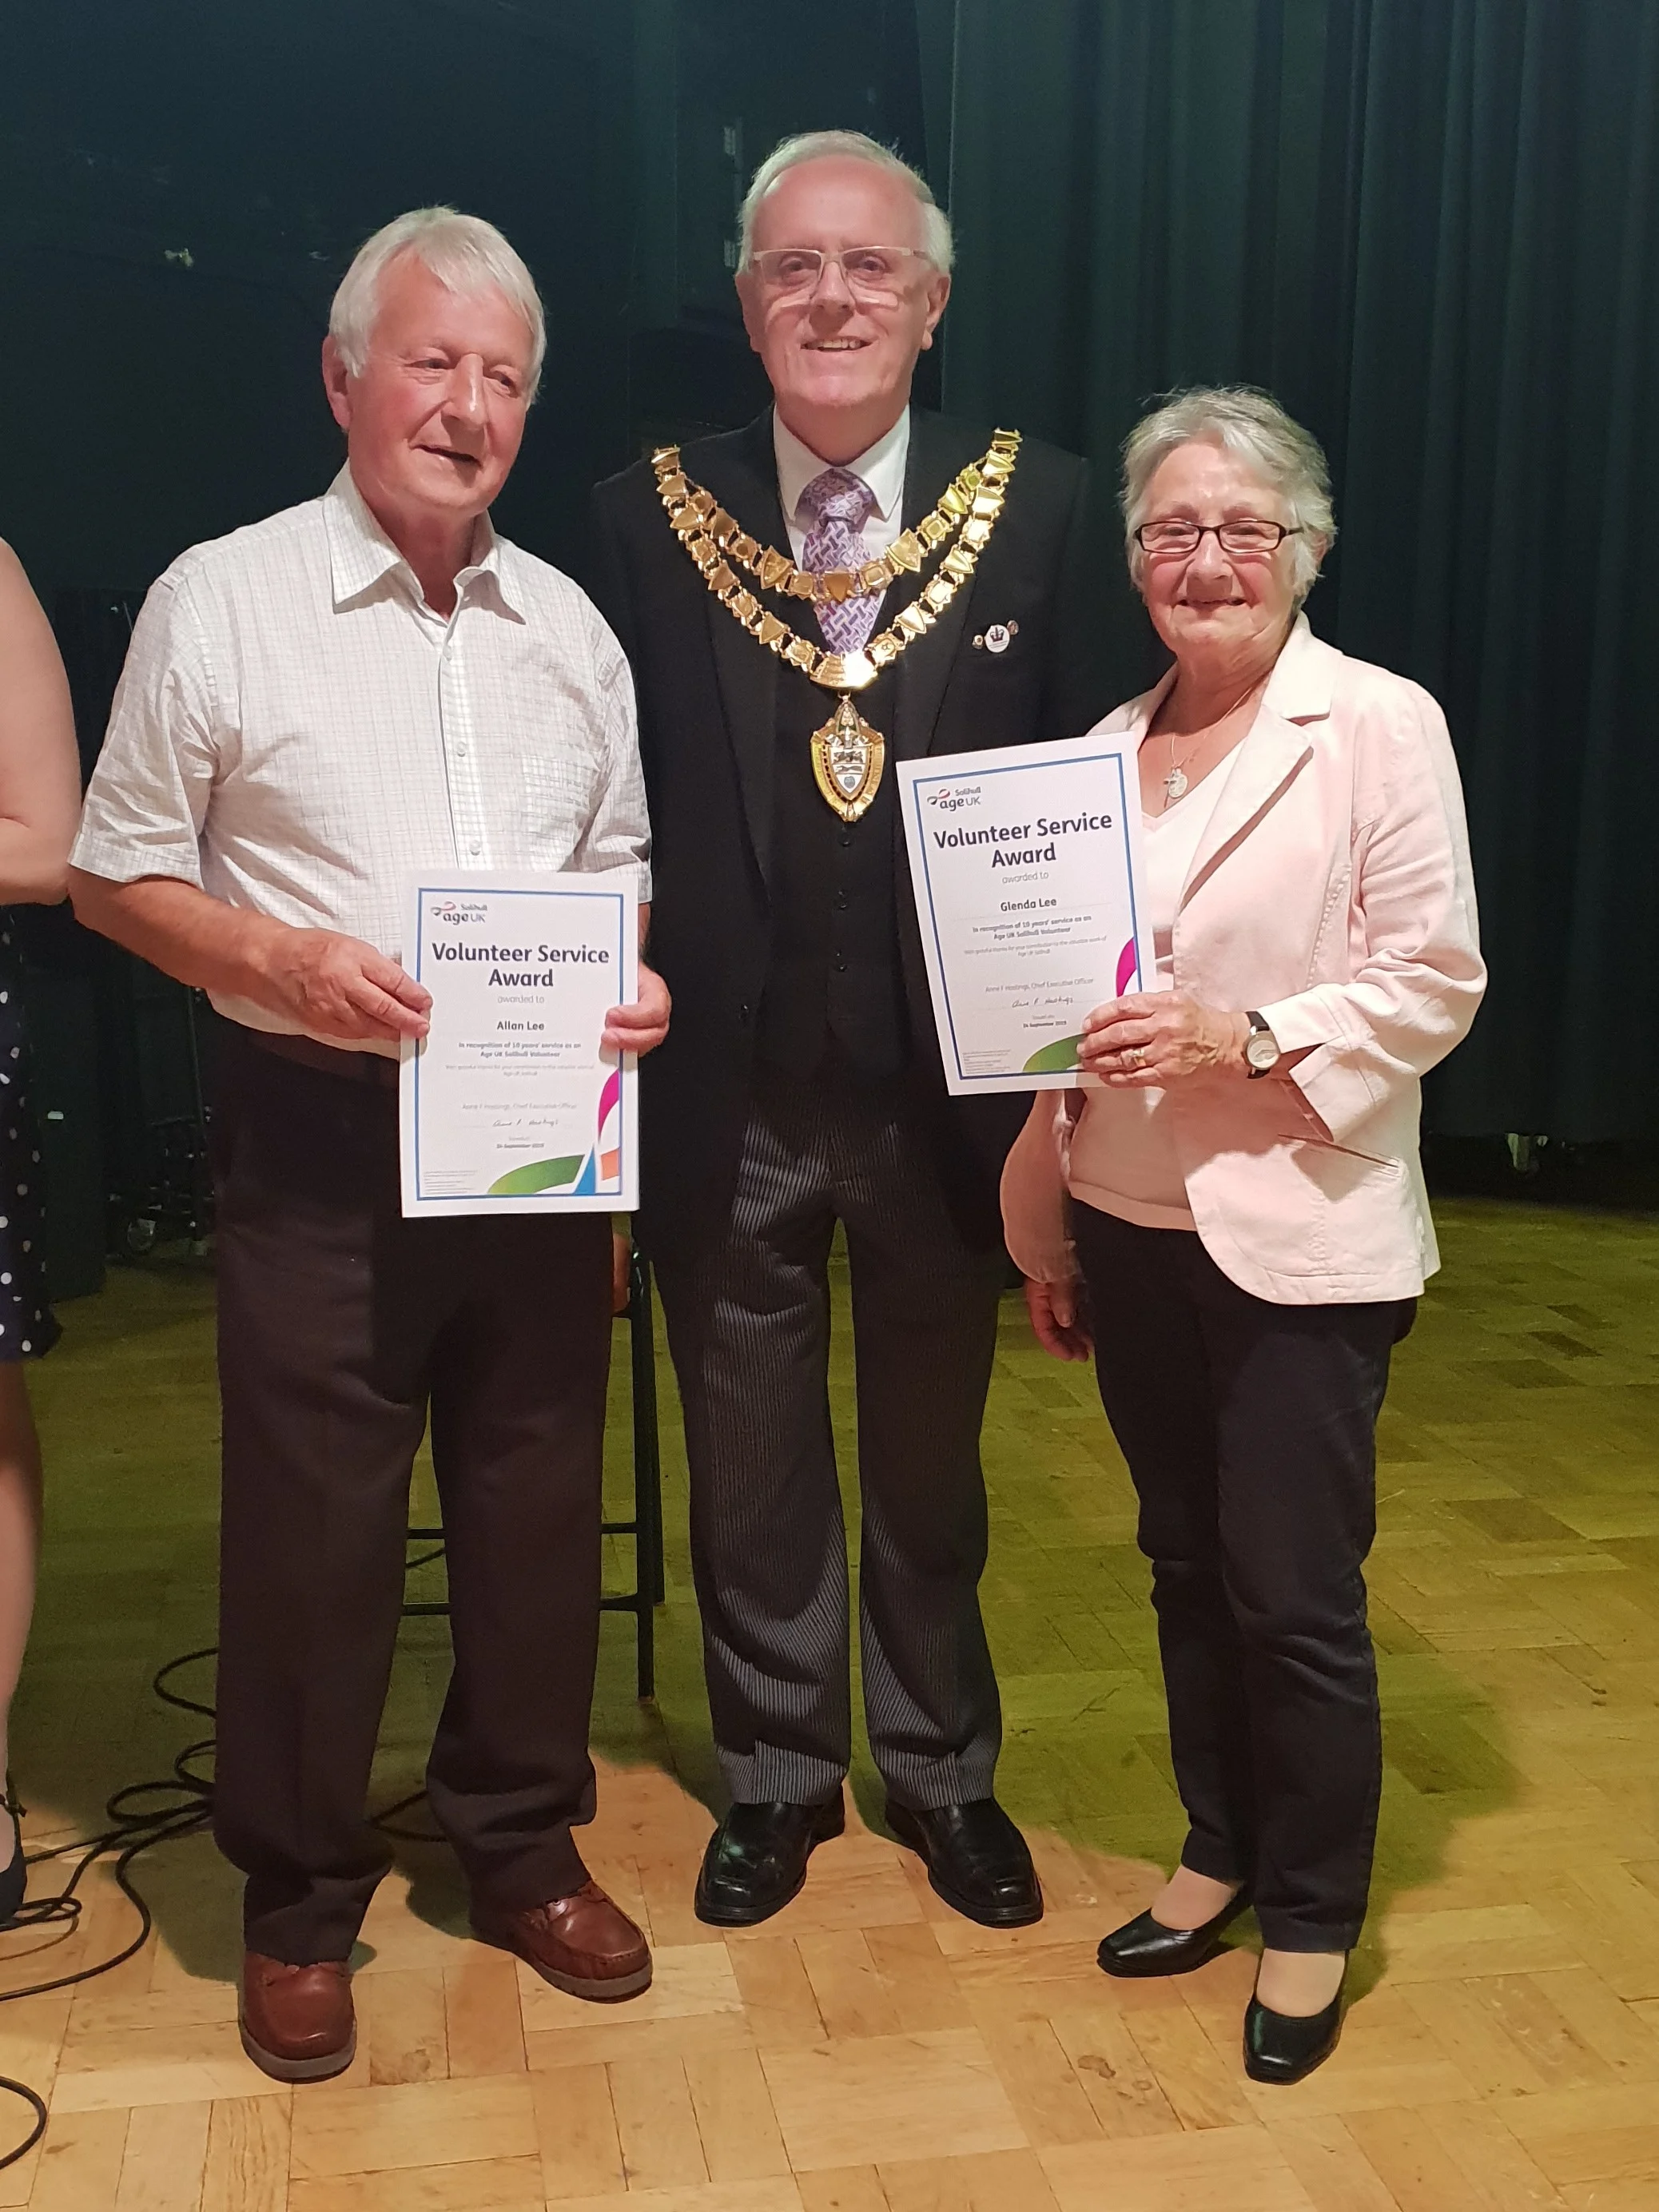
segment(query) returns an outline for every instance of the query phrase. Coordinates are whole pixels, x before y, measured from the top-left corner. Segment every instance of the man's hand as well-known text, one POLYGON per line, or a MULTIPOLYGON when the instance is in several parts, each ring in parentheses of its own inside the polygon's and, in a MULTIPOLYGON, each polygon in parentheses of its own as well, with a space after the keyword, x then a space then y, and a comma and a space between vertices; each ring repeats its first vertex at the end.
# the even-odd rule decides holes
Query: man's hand
POLYGON ((638 996, 633 1004, 611 1008, 607 1016, 601 1042, 606 1048, 643 1056, 664 1041, 668 1030, 672 1004, 669 991, 662 978, 641 959, 638 967, 638 996))
POLYGON ((1067 1361, 1086 1360, 1092 1354, 1093 1342, 1081 1294, 1080 1280, 1054 1284, 1025 1278, 1024 1288, 1030 1324, 1040 1345, 1054 1358, 1067 1361))
POLYGON ((254 957, 258 1001, 270 1011, 285 1013, 311 1034, 343 1044, 423 1037, 429 1027, 430 994, 394 961, 362 940, 330 931, 279 927, 264 937, 254 957))
POLYGON ((1079 1069, 1101 1079, 1109 1087, 1159 1087, 1206 1072, 1245 1073, 1243 1048, 1249 1029, 1246 1015, 1210 1008, 1177 991, 1133 994, 1097 1006, 1085 1018, 1078 1053, 1079 1069))

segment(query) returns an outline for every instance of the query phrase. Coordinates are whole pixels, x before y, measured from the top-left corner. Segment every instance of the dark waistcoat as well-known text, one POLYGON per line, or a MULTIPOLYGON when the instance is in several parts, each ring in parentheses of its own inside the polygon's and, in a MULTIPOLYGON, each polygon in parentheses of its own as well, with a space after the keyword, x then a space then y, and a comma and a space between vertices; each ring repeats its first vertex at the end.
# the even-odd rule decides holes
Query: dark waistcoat
MULTIPOLYGON (((908 1058, 908 1034, 896 908, 895 840, 898 831, 891 751, 874 801, 858 823, 846 823, 830 809, 817 789, 811 763, 811 736, 833 713, 836 696, 788 669, 777 686, 777 757, 775 764, 773 924, 757 1041, 761 1058, 801 1078, 816 1073, 831 1046, 857 1071, 874 1078, 896 1075, 908 1058)), ((896 688, 894 677, 885 674, 856 700, 866 720, 890 738, 896 688)))

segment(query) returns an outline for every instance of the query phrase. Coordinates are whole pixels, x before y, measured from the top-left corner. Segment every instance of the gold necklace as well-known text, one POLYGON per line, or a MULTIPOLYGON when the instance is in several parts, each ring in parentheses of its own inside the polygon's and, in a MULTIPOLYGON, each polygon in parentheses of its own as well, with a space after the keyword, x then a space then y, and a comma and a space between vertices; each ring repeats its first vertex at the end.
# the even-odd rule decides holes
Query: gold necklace
POLYGON ((677 447, 660 448, 652 455, 657 485, 670 521, 714 596, 764 646, 838 697, 833 714, 811 738, 814 781, 829 805, 846 822, 858 821, 873 800, 883 774, 886 741, 858 712, 851 698, 935 623, 971 574, 1000 514, 1020 446, 1020 434, 998 431, 983 459, 960 472, 921 522, 902 533, 887 552, 854 570, 808 571, 744 532, 708 492, 684 475, 677 447), (733 562, 769 591, 820 604, 884 591, 905 572, 921 574, 926 560, 954 538, 935 574, 885 629, 851 654, 830 653, 795 632, 743 585, 733 562))

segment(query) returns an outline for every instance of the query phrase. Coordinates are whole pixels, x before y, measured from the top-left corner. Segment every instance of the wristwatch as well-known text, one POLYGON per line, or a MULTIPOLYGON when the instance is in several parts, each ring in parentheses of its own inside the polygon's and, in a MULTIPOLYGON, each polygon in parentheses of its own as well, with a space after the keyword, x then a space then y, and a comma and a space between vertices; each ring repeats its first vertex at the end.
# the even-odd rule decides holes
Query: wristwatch
POLYGON ((1249 1030, 1243 1048, 1249 1079, 1254 1079, 1265 1076, 1276 1066, 1281 1056, 1281 1048, 1261 1014, 1254 1010, 1246 1012, 1249 1030))

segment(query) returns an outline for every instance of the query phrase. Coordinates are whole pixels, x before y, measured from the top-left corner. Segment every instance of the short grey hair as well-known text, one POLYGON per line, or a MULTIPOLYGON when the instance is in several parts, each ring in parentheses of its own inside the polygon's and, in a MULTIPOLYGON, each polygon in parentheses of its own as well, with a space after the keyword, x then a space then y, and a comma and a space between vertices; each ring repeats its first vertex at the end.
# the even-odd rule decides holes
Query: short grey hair
POLYGON ((359 249, 333 297, 328 330, 349 374, 361 374, 366 364, 378 308, 380 278, 389 265, 402 254, 410 254, 449 290, 467 297, 494 288, 521 314, 530 330, 532 346, 527 398, 534 398, 545 353, 545 318, 534 280, 521 257, 493 223, 440 204, 409 210, 375 232, 359 249))
MULTIPOLYGON (((800 134, 783 140, 757 169, 740 208, 739 268, 747 268, 750 264, 755 220, 761 202, 787 171, 809 161, 832 157, 862 161, 904 179, 922 212, 922 250, 936 269, 948 274, 953 264, 952 227, 923 176, 890 149, 863 133, 847 130, 825 130, 800 134)), ((888 241, 871 240, 863 243, 881 244, 888 241)))
POLYGON ((1298 605, 1310 592, 1336 533, 1328 462, 1317 439, 1287 414, 1270 394, 1254 386, 1194 387, 1172 393, 1134 427, 1123 444, 1121 499, 1130 574, 1138 586, 1145 562, 1134 533, 1144 520, 1152 479, 1163 461, 1183 445, 1202 441, 1219 447, 1249 465, 1284 501, 1300 533, 1293 541, 1293 582, 1298 605))

